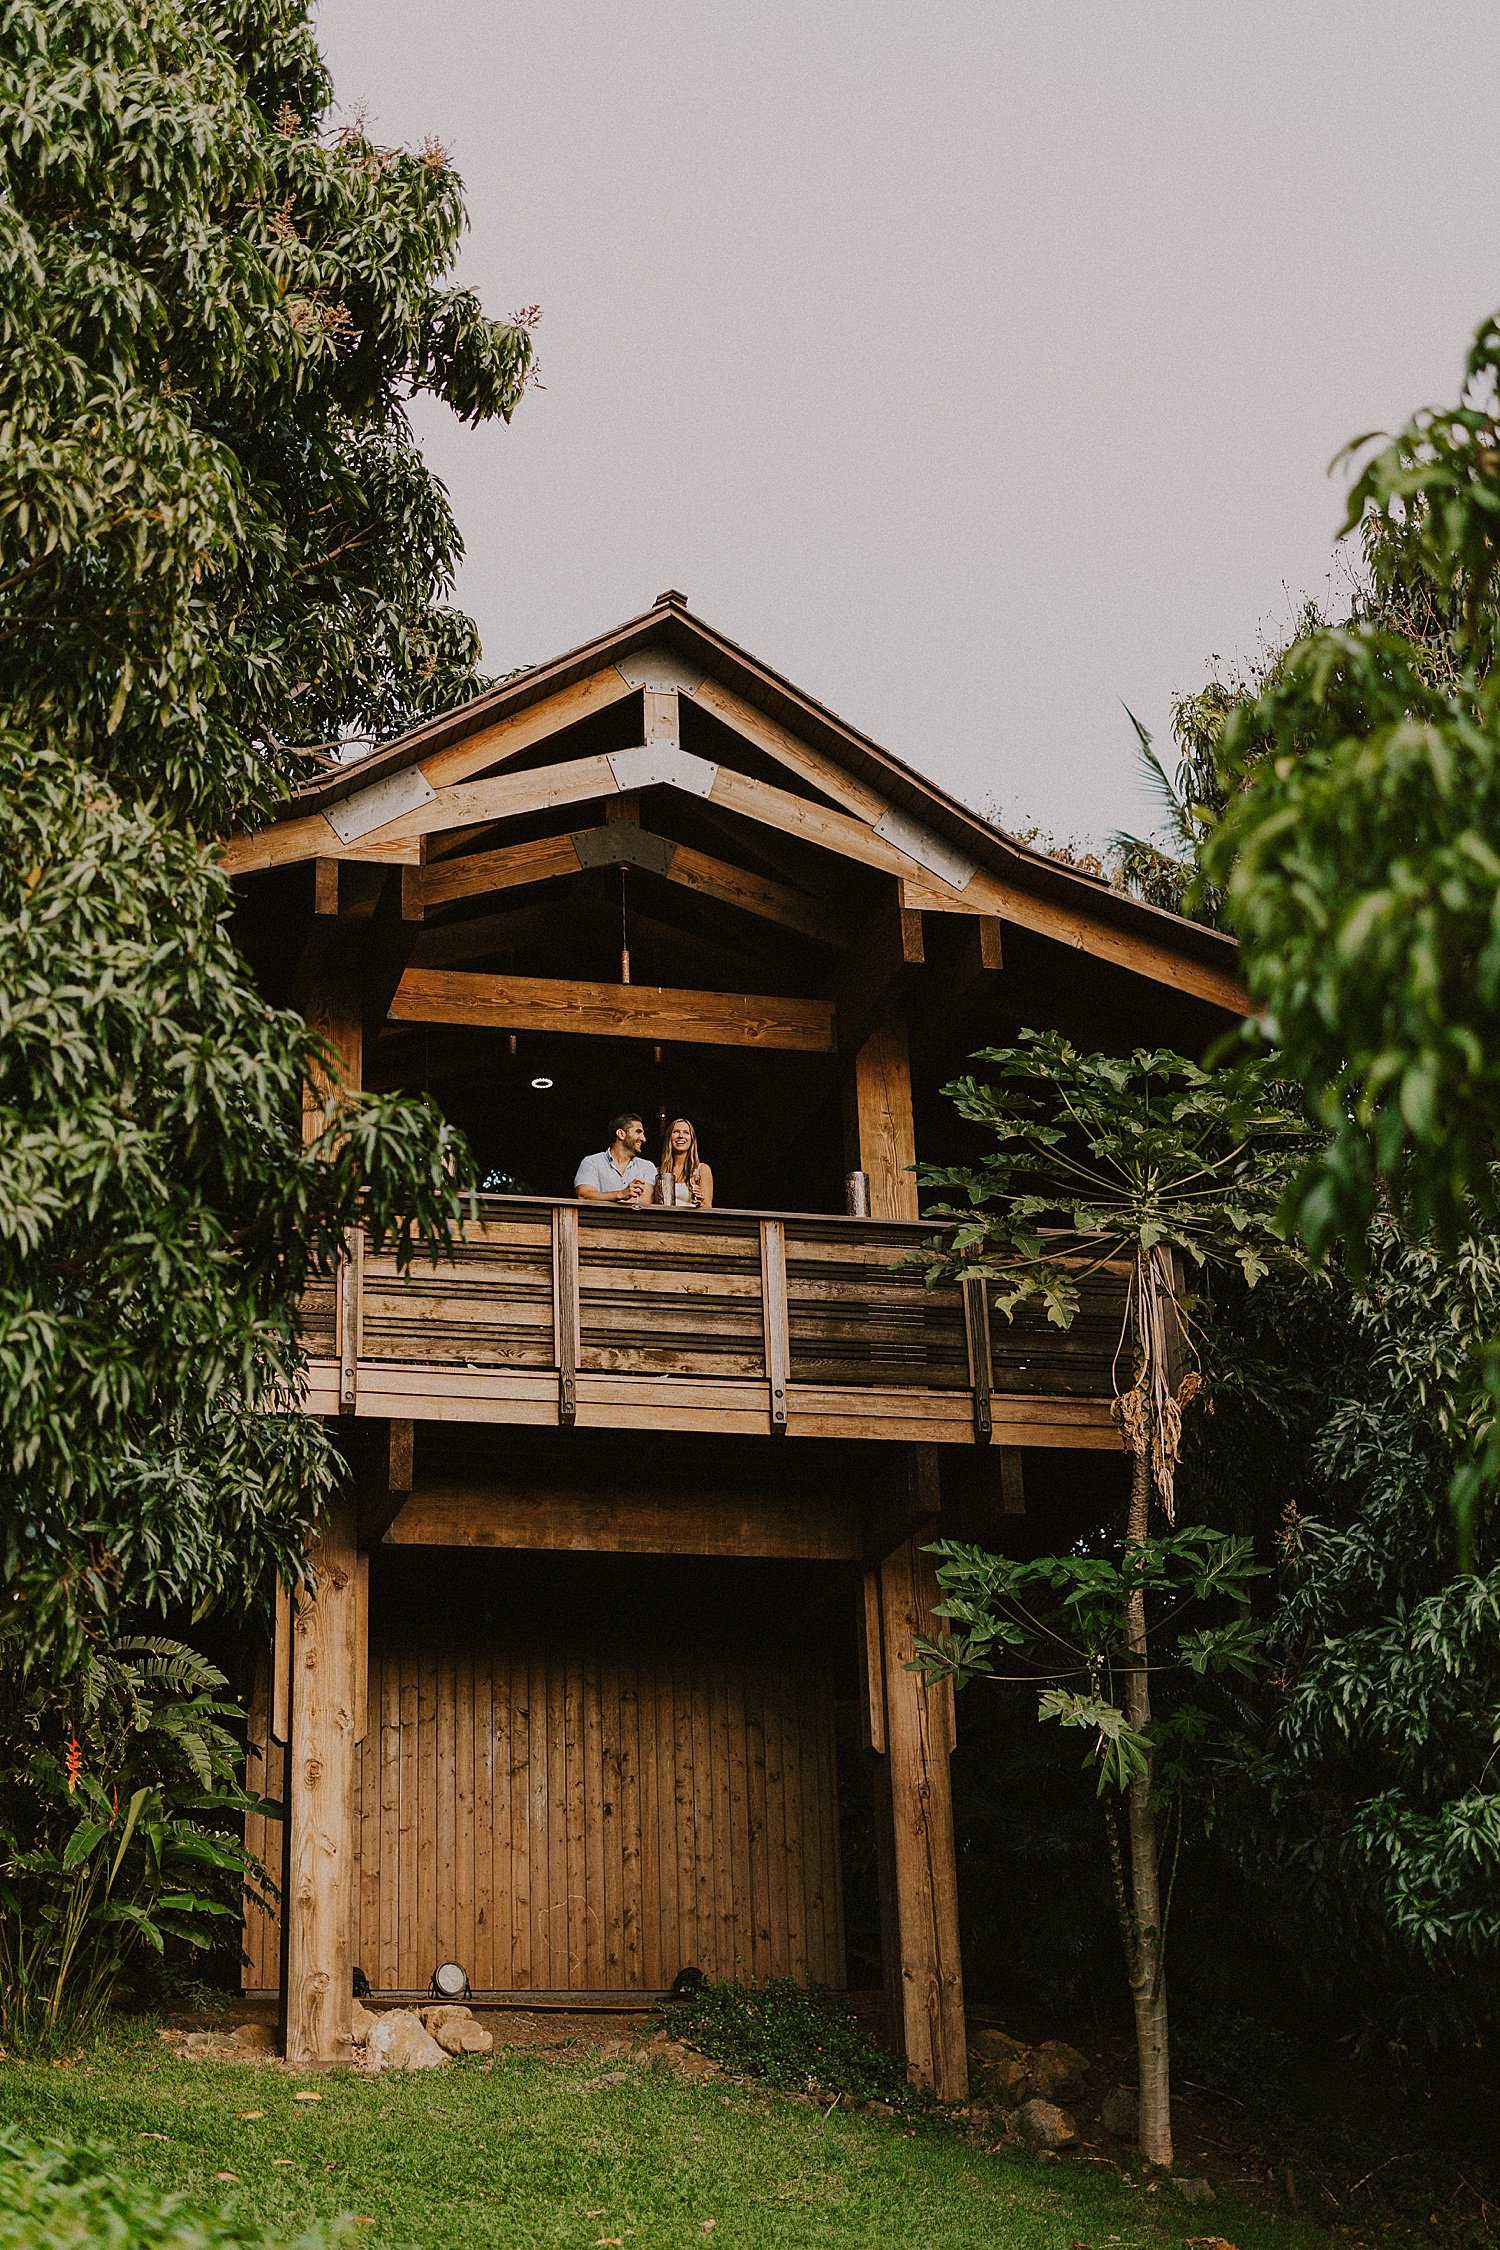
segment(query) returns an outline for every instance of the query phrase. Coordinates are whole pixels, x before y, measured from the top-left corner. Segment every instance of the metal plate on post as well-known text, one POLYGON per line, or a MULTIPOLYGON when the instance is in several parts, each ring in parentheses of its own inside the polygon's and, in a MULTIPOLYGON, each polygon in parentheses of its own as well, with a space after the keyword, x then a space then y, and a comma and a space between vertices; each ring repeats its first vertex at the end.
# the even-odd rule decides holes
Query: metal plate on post
POLYGON ((666 739, 653 742, 609 754, 608 761, 618 788, 623 792, 655 785, 671 785, 689 794, 706 798, 711 795, 719 770, 716 764, 683 750, 666 739))

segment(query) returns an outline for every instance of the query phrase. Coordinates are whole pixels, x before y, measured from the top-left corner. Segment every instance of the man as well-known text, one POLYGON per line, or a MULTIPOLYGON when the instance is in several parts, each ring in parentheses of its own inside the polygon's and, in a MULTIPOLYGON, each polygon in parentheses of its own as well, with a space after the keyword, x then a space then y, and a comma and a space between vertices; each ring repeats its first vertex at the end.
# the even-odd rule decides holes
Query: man
POLYGON ((647 1200, 657 1179, 657 1167, 642 1155, 646 1136, 643 1120, 632 1112, 614 1118, 610 1126, 611 1142, 607 1150, 583 1158, 575 1176, 575 1192, 580 1199, 614 1203, 636 1207, 647 1200))

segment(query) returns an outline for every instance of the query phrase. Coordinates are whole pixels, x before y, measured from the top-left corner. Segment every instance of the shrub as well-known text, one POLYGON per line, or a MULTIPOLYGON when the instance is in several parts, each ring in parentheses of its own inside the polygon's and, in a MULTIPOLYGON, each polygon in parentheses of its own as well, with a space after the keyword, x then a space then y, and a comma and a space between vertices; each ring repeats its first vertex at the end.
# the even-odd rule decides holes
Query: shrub
POLYGON ((291 2242, 223 2218, 194 2215, 181 2196, 164 2196, 149 2187, 128 2182, 107 2168, 109 2149, 73 2144, 29 2145, 9 2134, 0 2134, 0 2250, 139 2250, 327 2250, 350 2239, 343 2226, 306 2232, 291 2242))
POLYGON ((672 2008, 668 2021, 679 2038, 728 2068, 785 2090, 828 2093, 907 2106, 916 2098, 900 2060, 873 2042, 864 2027, 838 1996, 817 1985, 772 1978, 759 1986, 712 1981, 672 2008))
POLYGON ((237 1781, 242 1748, 226 1722, 239 1717, 237 1706, 220 1699, 225 1677, 195 1652, 173 1641, 117 1641, 111 1650, 91 1649, 65 1683, 0 1674, 0 2039, 11 2048, 40 2051, 93 2025, 114 1997, 130 1961, 142 1948, 161 1957, 169 1946, 200 1952, 227 1920, 238 1919, 242 1883, 259 1876, 237 1833, 243 1812, 254 1803, 237 1781))

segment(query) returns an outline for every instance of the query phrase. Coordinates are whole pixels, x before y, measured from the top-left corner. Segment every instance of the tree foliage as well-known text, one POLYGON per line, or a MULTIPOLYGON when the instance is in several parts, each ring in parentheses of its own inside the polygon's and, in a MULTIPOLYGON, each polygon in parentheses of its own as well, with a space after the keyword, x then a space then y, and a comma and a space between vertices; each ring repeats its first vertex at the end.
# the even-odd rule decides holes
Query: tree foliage
MULTIPOLYGON (((981 1051, 987 1078, 964 1077, 947 1089, 964 1116, 993 1134, 995 1145, 978 1166, 923 1169, 922 1179, 959 1197, 928 1212, 944 1233, 920 1255, 934 1278, 979 1278, 1007 1317, 1026 1301, 1042 1303, 1057 1326, 1071 1326, 1087 1281, 1106 1267, 1127 1267, 1126 1311, 1117 1358, 1115 1412, 1132 1469, 1119 1555, 1072 1554, 1021 1563, 962 1545, 939 1549, 949 1631, 921 1647, 921 1664, 956 1678, 1001 1677, 1000 1663, 1016 1659, 1039 1685, 1039 1717, 1087 1730, 1102 1792, 1111 1781, 1124 1800, 1123 1823, 1108 1813, 1105 1827, 1136 2021, 1140 2150, 1149 2163, 1170 2164, 1173 2150, 1166 1994, 1166 1910, 1160 1808, 1162 1729, 1152 1689, 1164 1632, 1188 1603, 1242 1600, 1255 1566, 1247 1543, 1211 1530, 1182 1530, 1166 1541, 1150 1535, 1153 1497, 1173 1521, 1184 1410, 1203 1386, 1191 1341, 1192 1316, 1177 1260, 1203 1275, 1226 1267, 1253 1286, 1277 1247, 1273 1216, 1300 1121, 1271 1101, 1258 1070, 1211 1073, 1168 1051, 1081 1056, 1059 1033, 1028 1033, 1018 1048, 981 1051)), ((1179 1636, 1174 1662, 1200 1675, 1251 1668, 1257 1636, 1238 1617, 1179 1636)))
POLYGON ((339 1464, 319 1426, 294 1414, 296 1296, 361 1216, 402 1247, 440 1239, 457 1212, 465 1160, 433 1109, 393 1098, 334 1099, 312 1146, 303 1146, 303 1088, 329 1061, 297 1020, 260 1002, 226 936, 229 889, 202 839, 260 818, 315 759, 461 699, 477 684, 474 628, 445 604, 460 547, 446 496, 413 447, 402 400, 427 389, 469 420, 512 412, 531 361, 527 325, 493 322, 445 279, 463 222, 460 185, 439 148, 402 153, 326 120, 331 91, 300 0, 5 0, 0 7, 0 1213, 0 1535, 9 1597, 0 1616, 0 1664, 67 1662, 114 1618, 248 1599, 275 1566, 287 1575, 339 1464))
POLYGON ((1261 694, 1228 716, 1219 751, 1230 799, 1204 855, 1208 875, 1223 886, 1264 1028, 1306 1090, 1325 1138, 1292 1199, 1296 1223, 1315 1249, 1342 1240, 1357 1261, 1383 1197, 1393 1197, 1419 1235, 1431 1229, 1451 1248, 1468 1226, 1473 1205, 1494 1212, 1493 1162, 1500 1111, 1500 683, 1494 675, 1500 523, 1499 323, 1488 321, 1475 337, 1459 405, 1420 413, 1368 459, 1351 490, 1346 530, 1367 526, 1375 599, 1346 624, 1315 630, 1284 653, 1261 694))
POLYGON ((973 1275, 994 1286, 996 1306, 1008 1315, 1026 1301, 1040 1302, 1055 1325, 1070 1326, 1086 1282, 1113 1262, 1130 1262, 1130 1335, 1122 1338, 1122 1360, 1134 1366, 1116 1409, 1132 1451, 1148 1443, 1156 1489, 1170 1518, 1182 1407, 1197 1386, 1191 1368, 1171 1365, 1179 1343, 1191 1354, 1192 1301, 1172 1278, 1171 1259, 1181 1258, 1194 1282, 1227 1263, 1254 1284, 1275 1250, 1272 1214, 1305 1129, 1274 1097, 1274 1086, 1258 1066, 1211 1072, 1168 1050, 1137 1050, 1128 1058, 1079 1053, 1059 1032, 1024 1032, 1019 1047, 979 1051, 986 1075, 962 1077, 945 1089, 964 1117, 994 1134, 994 1145, 977 1166, 922 1167, 921 1179, 957 1199, 928 1207, 944 1235, 921 1255, 932 1279, 973 1275))
POLYGON ((1500 1321, 1500 1241, 1470 1235, 1454 1259, 1406 1242, 1387 1220, 1376 1229, 1365 1283, 1353 1292, 1334 1273, 1314 1282, 1276 1282, 1254 1308, 1226 1300, 1214 1315, 1218 1356, 1227 1369, 1215 1423, 1202 1429, 1185 1473, 1196 1504, 1250 1523, 1277 1564, 1274 1601, 1266 1612, 1267 1685, 1252 1696, 1203 1801, 1307 1984, 1335 1994, 1363 2025, 1406 2040, 1482 2023, 1500 1985, 1500 1779, 1493 1770, 1500 1695, 1500 1576, 1480 1530, 1474 1570, 1462 1572, 1447 1487, 1489 1410, 1482 1379, 1483 1348, 1500 1321))
POLYGON ((361 1217, 409 1258, 421 1236, 440 1236, 453 1212, 462 1148, 427 1106, 394 1096, 342 1098, 313 1145, 303 1147, 303 1085, 321 1050, 299 1019, 271 1009, 256 994, 226 934, 227 883, 191 837, 121 803, 78 763, 0 736, 0 789, 9 808, 0 884, 0 1531, 9 1600, 0 1615, 0 1650, 67 1648, 113 1610, 200 1611, 231 1597, 245 1604, 272 1564, 293 1576, 305 1526, 336 1470, 319 1424, 291 1410, 300 1367, 295 1301, 309 1277, 332 1267, 348 1223, 361 1217))
POLYGON ((472 293, 440 285, 463 225, 460 183, 437 146, 413 153, 379 147, 358 127, 324 127, 331 89, 300 0, 6 0, 0 14, 0 513, 0 686, 9 723, 67 748, 116 784, 204 833, 248 818, 305 768, 295 749, 388 733, 473 691, 478 651, 472 625, 444 604, 460 547, 448 500, 412 445, 401 399, 426 389, 471 420, 512 412, 530 364, 526 327, 486 320, 472 293))

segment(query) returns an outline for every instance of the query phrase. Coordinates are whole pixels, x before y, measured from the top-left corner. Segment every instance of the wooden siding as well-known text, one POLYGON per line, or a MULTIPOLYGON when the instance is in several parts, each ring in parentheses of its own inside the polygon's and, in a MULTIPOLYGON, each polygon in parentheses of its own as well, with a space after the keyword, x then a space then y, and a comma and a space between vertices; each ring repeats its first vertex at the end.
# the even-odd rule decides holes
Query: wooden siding
MULTIPOLYGON (((438 1958, 460 1959, 477 1991, 663 1990, 685 1964, 734 1978, 788 1976, 845 1981, 831 1685, 826 1665, 813 1653, 790 1666, 783 1651, 660 1657, 387 1638, 371 1648, 367 1728, 356 1766, 355 1959, 378 1993, 423 1989, 438 1958)), ((269 1916, 249 1916, 247 1989, 276 1988, 279 1940, 269 1916)), ((252 1848, 277 1853, 279 1829, 252 1819, 252 1848)), ((251 1717, 251 1742, 265 1741, 264 1686, 251 1717)))
MULTIPOLYGON (((268 1652, 258 1660, 248 1708, 246 1785, 250 1792, 279 1805, 282 1801, 285 1783, 285 1749, 270 1736, 270 1657, 268 1652)), ((247 1894, 245 1909, 243 1982, 247 1990, 276 1990, 280 1982, 280 1916, 266 1910, 247 1894)), ((246 1816, 245 1839, 248 1851, 258 1859, 277 1889, 281 1887, 284 1831, 282 1820, 254 1812, 246 1816)))
POLYGON ((308 1410, 451 1420, 964 1442, 1009 1435, 1011 1443, 1118 1447, 1109 1407, 1125 1305, 1124 1275, 1106 1271, 1084 1283, 1082 1309, 1069 1331, 1054 1329, 1037 1308, 967 1323, 957 1287, 930 1288, 902 1255, 927 1238, 921 1225, 726 1211, 655 1213, 492 1196, 444 1262, 399 1273, 391 1254, 364 1252, 357 1292, 318 1282, 303 1301, 303 1331, 312 1364, 305 1400, 308 1410))

